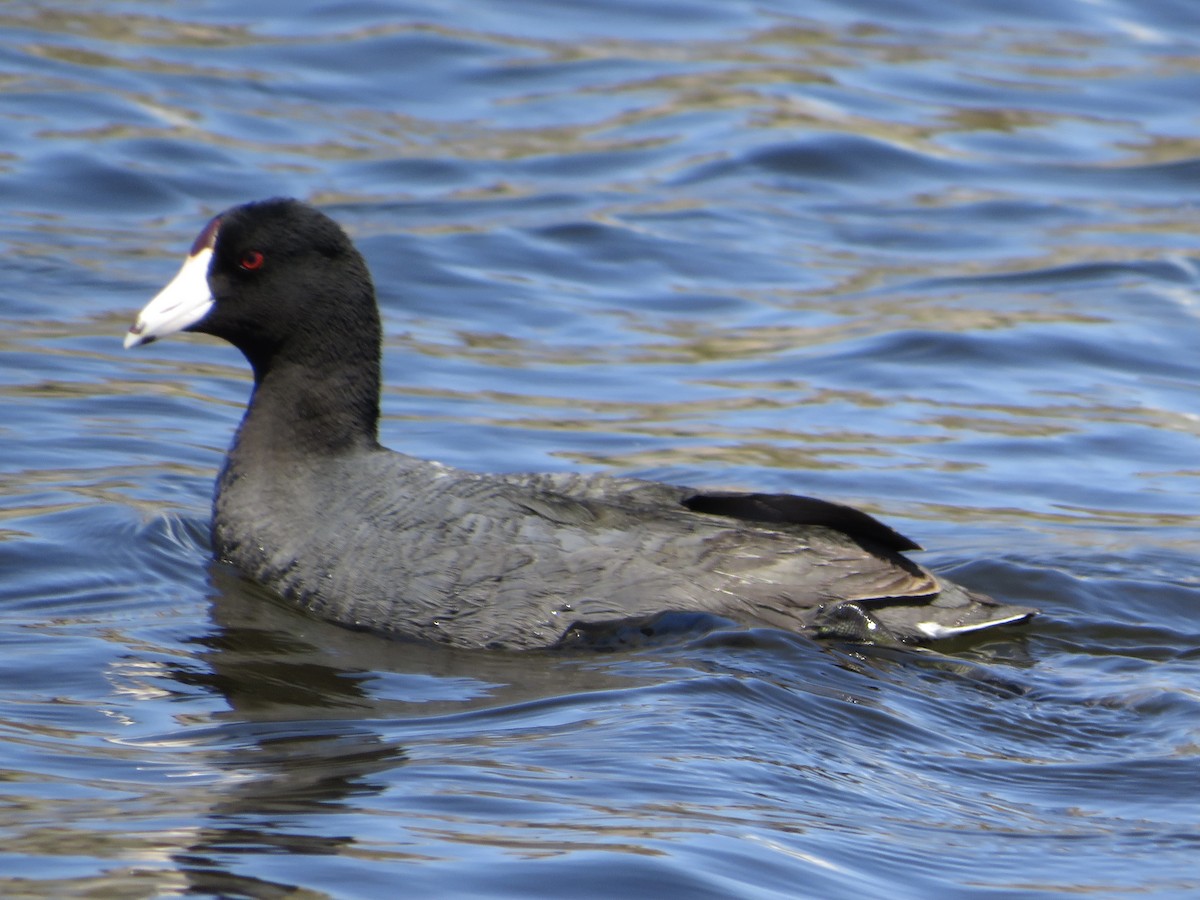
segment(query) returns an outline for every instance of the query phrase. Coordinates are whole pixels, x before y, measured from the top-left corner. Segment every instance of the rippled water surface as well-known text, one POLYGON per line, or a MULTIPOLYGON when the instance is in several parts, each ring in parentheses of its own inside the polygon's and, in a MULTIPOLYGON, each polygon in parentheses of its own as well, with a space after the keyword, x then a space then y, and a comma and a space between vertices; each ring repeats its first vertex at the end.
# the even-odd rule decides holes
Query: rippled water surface
POLYGON ((1200 8, 1177 0, 1011 2, 358 2, 17 2, 0 3, 0 894, 9 897, 398 897, 889 897, 1200 896, 1200 598, 1195 551, 1200 500, 1197 214, 1200 158, 1200 8), (248 396, 248 370, 231 347, 193 336, 125 353, 120 339, 136 311, 172 274, 205 218, 235 202, 289 194, 320 204, 354 234, 378 281, 386 333, 384 439, 396 448, 478 470, 606 470, 687 483, 813 494, 866 507, 928 547, 921 561, 1004 600, 1043 608, 1032 626, 928 653, 829 645, 770 631, 716 633, 614 655, 454 653, 386 642, 316 622, 264 598, 208 559, 210 483, 248 396))

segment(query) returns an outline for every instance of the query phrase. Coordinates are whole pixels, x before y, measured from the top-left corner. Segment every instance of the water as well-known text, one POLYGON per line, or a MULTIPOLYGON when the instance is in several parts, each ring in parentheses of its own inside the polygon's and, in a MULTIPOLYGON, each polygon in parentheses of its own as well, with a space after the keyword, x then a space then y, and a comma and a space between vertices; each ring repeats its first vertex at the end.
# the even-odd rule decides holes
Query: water
POLYGON ((406 896, 997 898, 1200 895, 1200 609, 1194 550, 1199 505, 1196 218, 1200 13, 1181 2, 756 3, 129 3, 9 2, 0 7, 0 437, 0 893, 7 897, 381 897, 406 896), (351 230, 376 274, 386 326, 384 437, 394 447, 478 470, 604 470, 688 483, 808 493, 862 505, 930 548, 922 561, 1005 600, 1045 610, 1030 628, 927 654, 824 645, 769 631, 712 634, 635 652, 586 656, 461 654, 385 642, 314 622, 262 597, 207 559, 210 484, 246 398, 249 374, 233 349, 191 337, 125 353, 119 343, 135 311, 171 276, 205 217, 231 204, 282 193, 317 202, 351 230))

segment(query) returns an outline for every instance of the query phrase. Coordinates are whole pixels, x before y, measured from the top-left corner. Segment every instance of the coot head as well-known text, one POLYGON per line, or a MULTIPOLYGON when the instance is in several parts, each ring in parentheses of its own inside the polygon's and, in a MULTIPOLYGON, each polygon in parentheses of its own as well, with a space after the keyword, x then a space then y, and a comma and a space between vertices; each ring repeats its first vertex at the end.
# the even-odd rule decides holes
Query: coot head
POLYGON ((226 340, 244 352, 259 382, 268 370, 283 359, 317 368, 352 355, 359 363, 378 366, 380 327, 372 283, 366 264, 344 231, 332 220, 312 207, 291 199, 273 199, 235 207, 213 218, 197 237, 179 273, 141 312, 124 341, 131 348, 180 331, 203 332, 226 340))

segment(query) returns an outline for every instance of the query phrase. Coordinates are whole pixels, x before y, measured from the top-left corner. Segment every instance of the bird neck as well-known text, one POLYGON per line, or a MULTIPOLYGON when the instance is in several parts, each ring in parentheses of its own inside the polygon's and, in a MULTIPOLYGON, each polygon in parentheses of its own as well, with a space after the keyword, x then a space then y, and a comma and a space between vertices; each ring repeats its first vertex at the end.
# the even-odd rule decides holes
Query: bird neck
POLYGON ((298 455, 326 455, 377 447, 380 389, 378 362, 369 367, 360 359, 347 364, 312 366, 311 362, 297 363, 278 361, 264 371, 255 370, 255 385, 247 411, 238 430, 231 455, 244 456, 263 454, 270 459, 298 455))

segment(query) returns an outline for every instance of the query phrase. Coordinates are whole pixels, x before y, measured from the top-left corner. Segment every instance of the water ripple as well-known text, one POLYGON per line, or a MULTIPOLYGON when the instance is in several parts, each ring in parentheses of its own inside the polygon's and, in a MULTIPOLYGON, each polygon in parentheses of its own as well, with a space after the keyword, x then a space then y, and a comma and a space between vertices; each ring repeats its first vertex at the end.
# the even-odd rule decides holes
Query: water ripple
POLYGON ((1081 892, 1179 897, 1197 894, 1195 804, 1183 789, 1197 774, 1196 382, 1195 123, 1197 23, 1180 3, 781 3, 265 4, 170 6, 15 2, 0 9, 0 289, 3 474, 0 479, 0 744, 4 750, 0 893, 22 895, 393 896, 399 879, 416 895, 702 897, 1048 897, 1081 892), (233 203, 279 193, 318 201, 349 228, 376 274, 386 331, 384 437, 394 447, 471 468, 615 471, 689 483, 801 492, 861 504, 931 548, 921 561, 971 586, 1045 611, 1028 630, 932 651, 850 648, 707 621, 655 646, 593 656, 461 654, 383 641, 316 622, 248 586, 208 555, 211 483, 251 386, 238 354, 201 337, 163 343, 133 357, 119 347, 133 313, 170 277, 204 218, 233 203))

